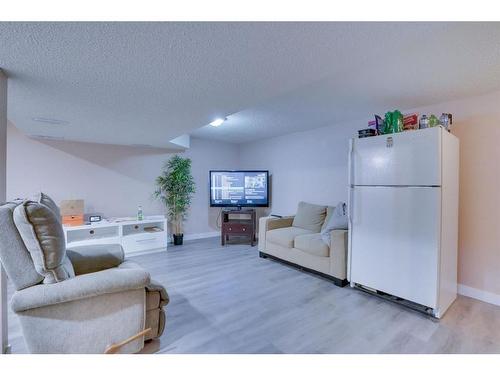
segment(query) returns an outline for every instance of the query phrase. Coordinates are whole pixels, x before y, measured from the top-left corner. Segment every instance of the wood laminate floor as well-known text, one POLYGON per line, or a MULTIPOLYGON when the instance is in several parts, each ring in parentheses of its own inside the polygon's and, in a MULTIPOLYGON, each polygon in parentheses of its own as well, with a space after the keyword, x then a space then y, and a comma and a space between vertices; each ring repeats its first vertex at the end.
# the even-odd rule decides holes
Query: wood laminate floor
MULTIPOLYGON (((166 252, 140 256, 132 258, 149 270, 155 280, 167 287, 171 300, 167 308, 167 324, 163 336, 144 347, 144 352, 171 353, 500 353, 500 307, 460 296, 441 321, 437 322, 421 314, 350 288, 339 288, 327 280, 268 259, 259 259, 257 247, 238 244, 221 247, 218 238, 189 241, 182 247, 171 246, 166 252)), ((13 353, 22 353, 26 351, 18 321, 14 314, 9 314, 9 335, 13 353)))

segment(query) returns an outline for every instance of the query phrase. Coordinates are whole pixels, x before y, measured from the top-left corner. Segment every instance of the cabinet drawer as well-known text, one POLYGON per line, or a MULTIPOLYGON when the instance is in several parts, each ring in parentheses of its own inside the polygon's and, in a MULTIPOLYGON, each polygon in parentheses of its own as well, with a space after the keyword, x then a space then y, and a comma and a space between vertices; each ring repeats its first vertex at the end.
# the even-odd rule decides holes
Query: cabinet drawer
POLYGON ((122 245, 125 253, 129 253, 136 252, 145 251, 153 249, 166 248, 167 246, 167 236, 163 233, 159 233, 157 234, 140 234, 134 235, 124 236, 122 240, 122 245))
POLYGON ((223 228, 225 232, 229 234, 230 233, 241 234, 252 233, 253 226, 250 224, 230 223, 226 223, 223 228))
POLYGON ((108 226, 110 227, 93 227, 89 226, 89 228, 85 228, 72 230, 67 230, 67 243, 69 244, 81 241, 98 240, 111 239, 115 239, 119 236, 118 227, 108 226))
POLYGON ((164 231, 164 222, 159 221, 157 222, 151 222, 141 223, 127 224, 123 225, 123 236, 133 235, 140 234, 148 233, 153 234, 159 233, 164 231))

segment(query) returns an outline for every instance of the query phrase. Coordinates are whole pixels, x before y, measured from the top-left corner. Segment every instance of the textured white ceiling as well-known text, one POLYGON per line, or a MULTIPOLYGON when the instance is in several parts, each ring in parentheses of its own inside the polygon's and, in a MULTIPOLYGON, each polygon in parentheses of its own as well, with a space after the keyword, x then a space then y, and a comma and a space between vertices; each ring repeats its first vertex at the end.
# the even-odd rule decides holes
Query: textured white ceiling
POLYGON ((0 23, 0 66, 10 75, 8 118, 28 134, 62 137, 73 140, 121 144, 144 144, 163 147, 172 139, 186 133, 233 142, 242 142, 369 116, 393 108, 403 109, 464 96, 487 92, 500 88, 500 24, 454 23, 0 23), (53 118, 70 122, 66 125, 51 125, 34 122, 33 117, 53 118), (228 121, 218 128, 206 127, 196 130, 219 116, 228 116, 228 121))
MULTIPOLYGON (((192 133, 197 137, 217 139, 239 143, 360 119, 359 129, 366 127, 366 119, 373 119, 374 114, 383 115, 386 111, 396 109, 406 110, 422 106, 485 93, 500 89, 500 23, 480 24, 457 24, 429 24, 418 31, 414 25, 399 25, 400 31, 395 30, 386 37, 378 37, 373 32, 371 41, 362 41, 346 48, 333 47, 337 53, 354 56, 359 47, 366 52, 367 60, 353 57, 349 68, 333 72, 324 78, 289 91, 285 94, 264 100, 259 104, 233 114, 218 129, 207 125, 192 133), (371 50, 376 45, 376 51, 371 50)), ((375 30, 381 25, 376 25, 375 30)))

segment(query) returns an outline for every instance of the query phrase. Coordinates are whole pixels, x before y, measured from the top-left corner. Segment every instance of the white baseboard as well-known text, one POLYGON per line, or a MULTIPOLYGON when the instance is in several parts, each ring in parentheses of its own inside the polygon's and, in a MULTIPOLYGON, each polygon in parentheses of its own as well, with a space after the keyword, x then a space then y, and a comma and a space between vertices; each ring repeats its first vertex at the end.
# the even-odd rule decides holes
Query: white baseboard
POLYGON ((500 306, 500 295, 491 292, 485 291, 471 287, 459 283, 458 288, 458 294, 479 300, 481 301, 500 306))
POLYGON ((190 240, 194 240, 208 238, 216 237, 220 236, 220 231, 215 231, 211 232, 207 232, 191 234, 184 235, 184 240, 188 241, 190 240))

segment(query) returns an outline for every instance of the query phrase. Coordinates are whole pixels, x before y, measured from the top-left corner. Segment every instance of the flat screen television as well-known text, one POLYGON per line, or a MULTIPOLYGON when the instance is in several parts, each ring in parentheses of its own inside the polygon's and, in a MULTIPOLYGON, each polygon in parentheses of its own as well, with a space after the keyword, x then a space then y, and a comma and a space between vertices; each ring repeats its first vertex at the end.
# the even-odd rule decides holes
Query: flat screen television
POLYGON ((269 172, 266 170, 213 170, 209 172, 210 188, 210 207, 269 207, 269 172))

